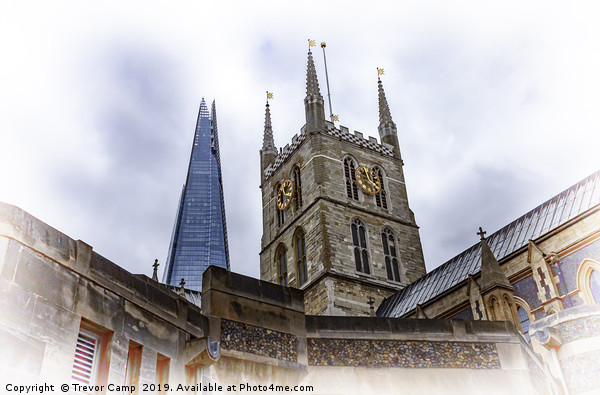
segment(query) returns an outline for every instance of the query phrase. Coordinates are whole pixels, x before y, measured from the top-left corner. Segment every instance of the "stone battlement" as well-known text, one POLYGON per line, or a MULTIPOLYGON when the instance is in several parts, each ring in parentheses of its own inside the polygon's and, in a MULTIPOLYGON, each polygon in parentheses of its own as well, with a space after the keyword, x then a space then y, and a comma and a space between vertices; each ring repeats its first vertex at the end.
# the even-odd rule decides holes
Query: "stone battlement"
MULTIPOLYGON (((326 135, 332 136, 340 140, 352 143, 364 148, 375 151, 382 155, 393 157, 393 148, 385 143, 379 144, 376 138, 372 137, 364 138, 362 132, 354 131, 353 135, 346 126, 342 126, 337 129, 332 122, 326 121, 327 127, 324 131, 326 135)), ((306 138, 306 132, 302 128, 301 135, 296 134, 292 139, 292 142, 285 145, 277 156, 274 163, 268 166, 265 170, 264 175, 264 179, 270 178, 301 144, 306 138)))

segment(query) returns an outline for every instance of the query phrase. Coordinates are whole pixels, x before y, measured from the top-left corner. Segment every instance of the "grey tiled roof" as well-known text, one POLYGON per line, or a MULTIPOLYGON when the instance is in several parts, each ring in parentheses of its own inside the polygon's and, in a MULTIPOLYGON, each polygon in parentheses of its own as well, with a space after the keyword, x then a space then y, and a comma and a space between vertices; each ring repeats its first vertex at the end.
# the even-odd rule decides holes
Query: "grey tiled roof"
MULTIPOLYGON (((325 131, 326 134, 336 137, 343 141, 347 141, 375 151, 383 155, 389 156, 393 156, 392 149, 384 145, 378 143, 376 139, 371 137, 367 139, 363 138, 362 133, 356 131, 352 135, 348 130, 348 128, 341 126, 337 129, 331 122, 327 122, 328 127, 325 131)), ((298 146, 306 139, 306 135, 303 131, 300 135, 295 135, 292 140, 292 144, 287 144, 280 152, 276 158, 274 163, 266 168, 264 174, 265 179, 271 177, 276 170, 287 160, 291 153, 295 151, 298 146)))
MULTIPOLYGON (((487 239, 489 245, 496 258, 500 260, 528 244, 528 240, 537 238, 567 222, 573 218, 600 203, 600 170, 532 210, 491 235, 487 239)), ((388 317, 401 317, 415 308, 419 304, 423 304, 453 287, 468 278, 468 274, 475 274, 480 271, 481 257, 480 243, 477 243, 419 279, 383 302, 377 311, 377 316, 388 317)))
MULTIPOLYGON (((201 292, 189 289, 184 289, 185 297, 187 301, 199 307, 201 307, 201 298, 202 294, 201 292)), ((179 294, 179 289, 181 289, 177 286, 170 285, 166 284, 164 284, 168 289, 175 293, 179 294)))

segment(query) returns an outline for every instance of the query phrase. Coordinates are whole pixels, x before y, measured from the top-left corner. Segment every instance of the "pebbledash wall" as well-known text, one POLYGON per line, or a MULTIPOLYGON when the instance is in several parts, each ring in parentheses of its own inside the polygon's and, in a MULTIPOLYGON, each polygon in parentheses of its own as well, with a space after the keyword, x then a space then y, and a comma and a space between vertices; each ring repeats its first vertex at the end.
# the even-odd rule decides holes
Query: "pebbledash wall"
POLYGON ((4 392, 8 383, 59 384, 71 383, 77 354, 86 335, 97 340, 88 380, 97 385, 114 385, 135 385, 139 389, 155 384, 186 385, 216 383, 226 386, 239 384, 305 386, 300 393, 331 394, 376 393, 552 393, 556 388, 532 350, 509 322, 385 318, 305 316, 303 291, 285 287, 211 267, 204 274, 201 308, 148 277, 131 274, 94 252, 88 244, 70 238, 14 206, 0 203, 0 383, 4 392))

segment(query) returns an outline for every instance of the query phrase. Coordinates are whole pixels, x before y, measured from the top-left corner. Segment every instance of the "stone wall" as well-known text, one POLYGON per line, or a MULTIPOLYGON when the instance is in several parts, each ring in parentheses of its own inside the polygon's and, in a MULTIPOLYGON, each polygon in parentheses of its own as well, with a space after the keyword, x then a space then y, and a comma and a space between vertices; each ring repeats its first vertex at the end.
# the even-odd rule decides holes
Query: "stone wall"
POLYGON ((211 267, 204 273, 202 309, 147 277, 131 274, 97 254, 85 243, 73 240, 15 207, 0 204, 0 384, 20 381, 25 384, 47 382, 58 384, 69 383, 79 328, 83 326, 107 334, 105 347, 106 383, 126 384, 129 346, 142 346, 138 384, 155 384, 159 358, 170 358, 168 382, 173 386, 193 383, 310 386, 301 392, 318 394, 398 393, 398 389, 411 389, 415 393, 479 393, 481 388, 498 385, 491 393, 536 393, 519 336, 509 324, 496 322, 465 322, 458 320, 420 320, 310 316, 305 314, 304 292, 211 267))
POLYGON ((550 363, 550 368, 554 371, 557 377, 562 377, 566 386, 571 393, 592 393, 600 387, 600 305, 583 305, 564 310, 533 323, 530 330, 532 341, 537 351, 550 361, 558 361, 558 366, 554 363, 550 363))
POLYGON ((0 341, 1 345, 0 370, 3 379, 30 381, 34 377, 53 383, 69 383, 79 329, 84 323, 108 332, 107 382, 123 385, 130 340, 143 346, 139 383, 154 383, 158 352, 171 360, 171 379, 184 381, 183 354, 186 341, 194 337, 205 337, 209 323, 197 307, 145 276, 135 276, 95 253, 89 245, 72 239, 13 206, 0 204, 0 341))

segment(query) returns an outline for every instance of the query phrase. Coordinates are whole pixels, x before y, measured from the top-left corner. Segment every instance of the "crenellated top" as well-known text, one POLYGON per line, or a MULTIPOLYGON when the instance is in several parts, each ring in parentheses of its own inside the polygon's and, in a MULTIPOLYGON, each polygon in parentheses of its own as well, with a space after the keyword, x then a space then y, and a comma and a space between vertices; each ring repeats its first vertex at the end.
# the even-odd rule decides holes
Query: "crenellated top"
MULTIPOLYGON (((326 121, 327 129, 323 130, 324 134, 334 137, 342 141, 350 142, 359 146, 376 152, 385 156, 393 157, 393 147, 385 143, 380 144, 375 137, 364 138, 362 133, 355 131, 352 135, 349 131, 347 127, 341 126, 337 129, 332 122, 326 121)), ((275 159, 275 161, 264 170, 263 179, 267 179, 273 175, 277 170, 301 144, 307 138, 307 133, 304 129, 299 136, 296 134, 293 138, 291 143, 283 147, 275 159)))

